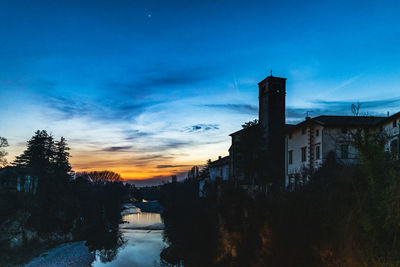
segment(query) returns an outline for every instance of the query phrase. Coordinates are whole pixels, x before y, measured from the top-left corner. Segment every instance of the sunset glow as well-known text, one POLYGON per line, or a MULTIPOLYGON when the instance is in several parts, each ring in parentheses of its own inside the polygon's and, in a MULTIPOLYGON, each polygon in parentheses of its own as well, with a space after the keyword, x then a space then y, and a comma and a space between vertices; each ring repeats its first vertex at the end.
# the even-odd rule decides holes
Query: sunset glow
POLYGON ((71 161, 74 171, 110 170, 120 173, 124 179, 141 179, 167 177, 173 174, 181 175, 195 165, 203 165, 208 160, 227 155, 230 144, 229 134, 240 129, 242 123, 258 117, 258 98, 257 83, 270 74, 287 78, 287 113, 288 123, 302 120, 308 110, 313 117, 322 114, 350 114, 350 104, 359 101, 363 103, 361 113, 381 115, 398 110, 400 102, 400 52, 399 48, 400 22, 395 2, 382 4, 375 1, 365 1, 362 6, 350 1, 326 3, 274 2, 256 2, 244 5, 229 1, 184 2, 122 1, 117 4, 109 1, 69 1, 55 5, 45 1, 13 1, 0 9, 1 33, 0 54, 0 135, 8 139, 10 145, 7 149, 9 163, 24 150, 26 142, 38 128, 46 130, 58 138, 64 135, 71 149, 71 161), (340 21, 336 20, 336 14, 341 14, 340 21))

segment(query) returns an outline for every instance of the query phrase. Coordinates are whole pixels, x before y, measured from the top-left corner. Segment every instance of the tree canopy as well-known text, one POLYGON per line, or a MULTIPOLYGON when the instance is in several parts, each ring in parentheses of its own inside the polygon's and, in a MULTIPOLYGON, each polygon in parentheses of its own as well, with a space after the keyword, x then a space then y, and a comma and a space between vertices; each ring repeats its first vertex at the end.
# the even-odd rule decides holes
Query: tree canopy
POLYGON ((254 120, 247 122, 242 125, 242 128, 245 129, 256 125, 259 124, 259 120, 258 119, 254 119, 254 120))
POLYGON ((5 157, 8 153, 3 149, 6 147, 8 147, 8 142, 6 138, 2 137, 0 137, 0 168, 1 168, 7 165, 7 159, 5 157))
POLYGON ((119 174, 112 171, 105 170, 103 171, 99 171, 81 172, 77 174, 82 177, 86 177, 90 182, 94 183, 98 183, 117 182, 121 182, 122 180, 122 178, 119 174))
POLYGON ((52 135, 50 135, 44 130, 37 130, 34 135, 27 143, 27 148, 21 155, 17 157, 13 164, 17 166, 29 168, 34 174, 42 176, 51 172, 59 174, 65 174, 72 170, 69 161, 70 155, 68 151, 71 149, 67 146, 65 137, 61 137, 60 141, 55 141, 52 135))

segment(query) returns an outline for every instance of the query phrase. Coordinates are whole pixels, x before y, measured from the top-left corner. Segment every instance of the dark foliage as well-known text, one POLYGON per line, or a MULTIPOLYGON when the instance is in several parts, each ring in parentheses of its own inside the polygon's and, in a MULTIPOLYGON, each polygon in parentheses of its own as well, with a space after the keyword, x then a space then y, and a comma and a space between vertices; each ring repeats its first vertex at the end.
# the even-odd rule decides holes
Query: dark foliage
POLYGON ((163 259, 171 263, 175 263, 180 260, 185 259, 185 266, 209 266, 216 255, 216 249, 217 245, 214 237, 218 234, 215 214, 211 210, 213 206, 204 204, 198 197, 198 182, 193 179, 188 179, 183 182, 166 184, 161 189, 162 194, 160 200, 163 210, 162 217, 166 227, 164 231, 164 239, 172 245, 163 251, 161 255, 163 259))
POLYGON ((91 176, 85 175, 70 176, 71 167, 69 163, 69 149, 64 138, 54 142, 54 138, 45 131, 37 131, 33 137, 27 142, 27 148, 15 161, 15 165, 38 177, 38 187, 37 194, 25 194, 21 192, 0 192, 0 222, 17 220, 22 211, 28 218, 22 226, 36 232, 42 237, 51 235, 55 233, 66 236, 72 234, 74 240, 87 240, 87 244, 90 249, 99 251, 102 260, 111 260, 116 254, 117 249, 123 242, 117 226, 121 221, 121 204, 130 200, 134 186, 124 185, 119 175, 111 172, 97 172, 91 176))
POLYGON ((355 145, 362 155, 360 165, 346 166, 338 165, 332 156, 321 168, 310 176, 309 182, 291 192, 251 193, 233 184, 220 182, 209 185, 206 199, 198 199, 186 194, 189 184, 181 184, 165 189, 167 197, 164 201, 166 208, 163 215, 166 227, 165 236, 171 247, 161 255, 174 261, 183 260, 186 266, 400 266, 399 222, 400 218, 400 168, 398 158, 385 152, 382 143, 379 138, 364 134, 355 137, 355 145))

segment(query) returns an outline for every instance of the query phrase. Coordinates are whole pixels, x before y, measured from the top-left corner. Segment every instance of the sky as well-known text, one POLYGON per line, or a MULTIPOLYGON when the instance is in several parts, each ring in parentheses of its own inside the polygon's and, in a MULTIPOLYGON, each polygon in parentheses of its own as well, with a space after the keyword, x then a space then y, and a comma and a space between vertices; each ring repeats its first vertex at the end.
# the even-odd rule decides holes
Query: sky
POLYGON ((229 134, 238 130, 244 122, 258 118, 258 95, 257 83, 270 74, 287 78, 287 123, 301 122, 308 110, 311 116, 337 114, 349 116, 351 103, 360 102, 362 115, 384 115, 400 111, 400 4, 395 1, 197 1, 53 1, 8 1, 0 0, 0 135, 8 139, 10 145, 7 149, 10 162, 25 149, 27 141, 37 129, 45 129, 57 138, 65 136, 71 149, 71 163, 74 171, 109 170, 118 172, 126 179, 153 179, 157 181, 173 174, 181 174, 194 165, 202 165, 208 160, 227 155, 230 144, 229 134))

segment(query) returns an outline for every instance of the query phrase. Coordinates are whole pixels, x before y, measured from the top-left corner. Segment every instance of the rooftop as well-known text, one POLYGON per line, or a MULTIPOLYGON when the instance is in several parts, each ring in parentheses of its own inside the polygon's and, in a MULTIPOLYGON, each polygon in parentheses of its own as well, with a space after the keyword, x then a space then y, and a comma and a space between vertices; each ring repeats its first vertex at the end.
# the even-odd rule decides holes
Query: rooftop
POLYGON ((224 165, 229 164, 229 156, 225 156, 225 157, 219 159, 210 163, 211 167, 224 165))
MULTIPOLYGON (((324 126, 330 126, 353 127, 374 126, 390 118, 386 117, 378 116, 340 116, 322 115, 313 118, 309 118, 297 124, 292 127, 286 129, 287 131, 290 130, 295 129, 305 124, 310 123, 315 123, 324 126)), ((394 116, 397 114, 393 115, 394 116)))

